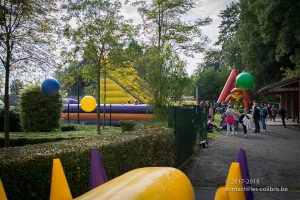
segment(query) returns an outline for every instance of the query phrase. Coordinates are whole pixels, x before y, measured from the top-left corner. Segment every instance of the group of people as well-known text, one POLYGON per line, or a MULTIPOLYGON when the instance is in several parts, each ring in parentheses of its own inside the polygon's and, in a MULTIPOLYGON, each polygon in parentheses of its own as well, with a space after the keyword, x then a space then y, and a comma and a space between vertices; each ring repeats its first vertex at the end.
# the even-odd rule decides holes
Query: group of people
POLYGON ((277 109, 269 104, 263 104, 259 105, 258 103, 254 103, 251 110, 246 109, 241 113, 235 108, 231 105, 222 105, 219 109, 221 116, 221 122, 219 127, 215 126, 213 122, 213 112, 211 106, 209 110, 208 129, 209 131, 216 127, 216 131, 223 130, 227 130, 227 135, 232 134, 237 134, 239 129, 239 123, 243 126, 244 137, 247 137, 247 133, 251 128, 251 118, 253 118, 254 125, 254 129, 253 133, 261 133, 260 122, 262 126, 262 132, 265 132, 267 129, 266 121, 271 120, 275 121, 276 115, 277 113, 281 115, 283 126, 286 127, 285 121, 286 115, 286 111, 281 107, 278 113, 277 109))

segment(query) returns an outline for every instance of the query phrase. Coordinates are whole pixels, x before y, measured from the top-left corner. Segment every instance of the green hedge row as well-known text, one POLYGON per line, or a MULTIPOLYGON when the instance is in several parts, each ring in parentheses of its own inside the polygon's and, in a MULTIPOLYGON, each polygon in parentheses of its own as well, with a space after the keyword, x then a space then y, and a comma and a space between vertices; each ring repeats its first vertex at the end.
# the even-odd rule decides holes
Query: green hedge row
POLYGON ((61 115, 62 102, 62 98, 60 93, 58 93, 54 96, 47 96, 43 94, 41 90, 40 85, 30 85, 25 88, 21 96, 21 104, 20 102, 21 112, 22 126, 23 130, 31 132, 48 132, 54 130, 60 126, 59 122, 61 115))
POLYGON ((165 129, 149 133, 143 133, 131 132, 131 134, 117 135, 103 135, 63 141, 19 147, 3 148, 0 153, 0 176, 3 182, 9 200, 18 199, 49 199, 51 179, 52 163, 52 158, 60 158, 62 162, 73 197, 76 197, 87 192, 89 170, 90 148, 95 147, 99 148, 107 175, 111 179, 133 169, 148 166, 174 166, 173 133, 170 129, 165 129))
MULTIPOLYGON (((13 132, 17 132, 21 131, 21 119, 19 114, 16 110, 12 109, 9 112, 9 131, 13 132)), ((0 132, 3 132, 4 130, 4 109, 0 108, 0 132)))
MULTIPOLYGON (((38 144, 50 142, 54 142, 64 140, 74 139, 75 137, 71 138, 11 138, 10 141, 10 146, 13 147, 18 147, 27 145, 38 144)), ((4 148, 4 143, 5 139, 1 137, 0 138, 0 148, 4 148)))

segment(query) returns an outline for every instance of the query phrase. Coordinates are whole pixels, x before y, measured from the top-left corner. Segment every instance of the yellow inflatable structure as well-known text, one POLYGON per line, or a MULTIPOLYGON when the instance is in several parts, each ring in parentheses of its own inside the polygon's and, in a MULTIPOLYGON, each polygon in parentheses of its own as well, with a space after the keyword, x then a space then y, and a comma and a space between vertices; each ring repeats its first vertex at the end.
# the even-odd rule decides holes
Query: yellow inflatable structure
POLYGON ((245 194, 243 190, 243 181, 240 168, 240 164, 237 162, 232 162, 231 166, 230 167, 226 183, 225 187, 228 193, 229 199, 232 200, 245 200, 245 194))
POLYGON ((126 173, 84 194, 76 199, 77 200, 145 200, 155 199, 156 200, 194 200, 195 198, 193 188, 191 183, 187 176, 184 173, 177 169, 168 167, 148 167, 146 168, 139 168, 126 173))
POLYGON ((106 104, 125 104, 129 103, 133 104, 137 99, 141 103, 145 104, 149 103, 150 97, 145 88, 144 83, 140 78, 138 73, 132 65, 127 65, 127 66, 115 69, 108 66, 107 71, 107 77, 105 78, 102 77, 100 81, 100 87, 101 101, 104 102, 104 91, 106 91, 106 104))
POLYGON ((216 192, 214 199, 215 200, 229 200, 228 192, 226 191, 225 187, 220 187, 216 192))
MULTIPOLYGON (((107 78, 106 81, 106 103, 109 104, 126 104, 128 103, 133 104, 135 101, 135 97, 134 97, 128 92, 123 88, 115 82, 110 79, 111 78, 107 78)), ((104 92, 105 88, 104 83, 104 78, 101 78, 100 87, 101 101, 104 102, 104 92)))
POLYGON ((0 200, 7 200, 7 197, 1 180, 0 178, 0 200))
POLYGON ((246 198, 243 185, 243 181, 240 168, 240 164, 237 162, 232 162, 228 174, 225 187, 219 187, 215 195, 214 200, 245 200, 246 198))
POLYGON ((62 165, 60 161, 60 159, 56 158, 58 159, 53 159, 52 179, 51 181, 50 200, 72 200, 72 195, 69 188, 68 184, 62 165))
MULTIPOLYGON (((152 97, 151 96, 144 81, 140 77, 138 72, 133 65, 127 65, 123 67, 114 68, 113 66, 107 65, 107 74, 106 78, 101 77, 100 82, 100 92, 101 100, 100 100, 103 105, 104 101, 104 96, 106 96, 105 100, 106 104, 133 104, 137 100, 142 104, 149 104, 152 97), (106 90, 106 95, 104 94, 106 90)), ((174 105, 197 105, 197 101, 185 100, 180 102, 173 102, 174 105)))

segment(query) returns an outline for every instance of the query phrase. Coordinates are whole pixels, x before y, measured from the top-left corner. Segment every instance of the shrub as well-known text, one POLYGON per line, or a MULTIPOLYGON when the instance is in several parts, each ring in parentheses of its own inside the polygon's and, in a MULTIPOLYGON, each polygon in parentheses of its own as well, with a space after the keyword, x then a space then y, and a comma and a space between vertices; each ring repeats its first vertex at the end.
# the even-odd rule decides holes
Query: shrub
POLYGON ((55 96, 49 97, 51 96, 45 96, 41 91, 40 86, 36 85, 31 86, 26 88, 23 93, 21 97, 21 116, 22 126, 25 131, 40 132, 44 132, 51 131, 59 127, 59 121, 61 113, 62 101, 60 93, 55 96))
POLYGON ((9 200, 10 199, 49 199, 49 194, 51 182, 52 158, 60 158, 71 190, 73 197, 76 197, 88 191, 89 162, 90 158, 90 149, 93 147, 99 148, 104 166, 109 179, 113 178, 133 169, 148 166, 174 166, 173 141, 173 132, 168 129, 159 132, 145 133, 142 132, 129 134, 102 135, 52 143, 48 143, 36 145, 30 145, 22 147, 5 148, 0 151, 0 176, 3 182, 9 200))
POLYGON ((120 123, 120 127, 122 132, 129 131, 133 131, 136 125, 136 122, 131 120, 127 121, 121 121, 120 123))
MULTIPOLYGON (((54 142, 64 140, 68 140, 76 138, 77 137, 67 138, 60 137, 56 138, 10 138, 10 146, 13 147, 25 146, 26 145, 38 144, 50 142, 54 142)), ((5 146, 5 140, 4 138, 0 138, 0 148, 4 148, 5 146)))
POLYGON ((62 132, 72 131, 76 131, 76 126, 72 124, 64 124, 66 125, 61 125, 60 129, 61 129, 62 132))
MULTIPOLYGON (((9 113, 9 131, 16 132, 22 131, 21 130, 20 121, 20 117, 19 113, 14 110, 10 110, 9 113)), ((4 130, 4 109, 1 109, 0 107, 0 132, 3 132, 4 130)))

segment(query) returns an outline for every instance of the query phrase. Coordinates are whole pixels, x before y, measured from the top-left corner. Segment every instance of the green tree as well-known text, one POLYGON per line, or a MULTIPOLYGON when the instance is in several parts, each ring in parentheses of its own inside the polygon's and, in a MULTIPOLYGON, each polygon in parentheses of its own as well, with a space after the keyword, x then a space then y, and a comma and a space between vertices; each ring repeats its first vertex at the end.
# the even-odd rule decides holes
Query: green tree
POLYGON ((60 66, 56 69, 55 74, 56 79, 59 81, 61 86, 61 90, 66 91, 69 96, 77 96, 78 92, 81 94, 79 95, 84 95, 84 89, 88 83, 83 79, 83 70, 85 65, 85 61, 80 62, 76 60, 71 60, 66 67, 60 66), (78 85, 79 86, 79 92, 78 90, 78 85))
POLYGON ((145 77, 151 96, 153 97, 152 102, 159 113, 157 113, 160 118, 164 118, 164 105, 168 104, 175 99, 179 100, 183 93, 184 87, 188 81, 188 79, 184 68, 186 64, 182 61, 178 55, 182 53, 187 56, 194 56, 195 53, 199 53, 204 51, 205 45, 208 40, 201 32, 201 27, 210 23, 211 18, 197 19, 193 22, 187 22, 183 20, 183 15, 187 14, 195 5, 193 1, 189 0, 181 0, 177 1, 165 0, 154 0, 152 1, 138 1, 134 4, 138 6, 138 10, 143 18, 142 33, 146 36, 147 40, 142 42, 145 44, 145 57, 143 58, 142 65, 145 66, 145 77))
POLYGON ((240 11, 240 7, 239 3, 235 3, 233 1, 228 7, 227 5, 226 9, 221 11, 219 15, 222 19, 221 23, 219 26, 220 31, 219 32, 218 40, 215 45, 221 45, 221 53, 222 59, 225 65, 229 67, 239 69, 243 69, 242 59, 241 52, 241 48, 240 44, 236 35, 237 29, 238 31, 240 21, 239 17, 240 11))
POLYGON ((198 67, 198 68, 194 73, 192 76, 195 82, 196 86, 198 86, 198 90, 199 98, 203 100, 217 100, 222 90, 229 75, 230 71, 228 68, 222 67, 218 70, 214 70, 213 68, 206 68, 203 72, 203 69, 198 67))
POLYGON ((262 38, 264 42, 268 45, 275 44, 275 56, 277 61, 286 63, 285 67, 294 69, 295 66, 300 66, 300 32, 299 28, 300 24, 300 4, 298 0, 292 0, 288 1, 282 0, 272 1, 258 0, 254 0, 250 5, 252 10, 257 18, 259 26, 259 31, 262 38))
POLYGON ((283 74, 284 78, 289 78, 297 76, 300 76, 300 66, 296 66, 295 69, 288 69, 290 68, 284 69, 284 73, 283 74))
POLYGON ((21 80, 17 79, 14 79, 11 84, 10 89, 11 94, 19 96, 20 95, 20 91, 24 88, 24 85, 21 80))
POLYGON ((157 50, 154 46, 152 49, 148 49, 144 58, 145 73, 143 77, 146 83, 148 91, 151 96, 150 102, 154 105, 156 116, 160 119, 166 120, 166 105, 170 104, 171 102, 180 101, 184 91, 186 90, 189 79, 185 70, 186 63, 181 60, 178 54, 173 51, 171 47, 165 49, 159 54, 157 54, 157 50))
POLYGON ((138 1, 134 4, 140 7, 138 9, 143 19, 143 28, 148 37, 147 38, 151 40, 152 44, 159 48, 164 46, 165 43, 172 46, 175 51, 184 53, 187 55, 192 56, 196 53, 200 53, 204 51, 205 44, 208 42, 208 38, 202 34, 201 27, 207 25, 211 23, 211 19, 209 17, 196 19, 193 23, 184 21, 182 16, 186 14, 196 5, 192 0, 180 0, 176 1, 168 0, 153 0, 151 1, 138 1))
POLYGON ((0 60, 5 71, 5 90, 4 101, 5 105, 4 118, 5 146, 9 146, 9 97, 10 75, 11 71, 14 70, 23 69, 30 65, 29 72, 36 67, 43 67, 44 69, 52 65, 50 64, 54 57, 51 53, 53 49, 52 47, 54 36, 52 31, 54 27, 59 27, 55 19, 56 5, 55 0, 25 0, 21 1, 5 0, 0 0, 0 60))
POLYGON ((239 28, 237 32, 237 36, 241 46, 241 50, 243 62, 245 69, 253 74, 255 78, 255 90, 259 89, 265 85, 270 83, 281 79, 281 75, 280 68, 283 63, 278 63, 275 58, 275 45, 265 43, 261 35, 260 30, 260 25, 254 10, 253 3, 248 0, 240 0, 241 11, 240 14, 240 23, 239 28))
MULTIPOLYGON (((243 59, 242 60, 243 68, 252 73, 255 78, 255 88, 258 89, 265 85, 279 80, 282 78, 283 72, 285 72, 284 76, 291 76, 298 73, 300 57, 299 51, 300 47, 299 31, 300 13, 296 11, 300 9, 300 3, 296 0, 287 1, 281 0, 274 1, 258 0, 240 0, 239 5, 239 21, 235 36, 233 46, 238 43, 240 50, 236 47, 236 51, 241 53, 237 56, 243 59)), ((230 57, 230 55, 225 55, 224 61, 230 57)))
POLYGON ((199 68, 200 70, 204 70, 208 68, 213 68, 214 70, 218 70, 224 65, 223 63, 223 59, 221 51, 216 49, 208 49, 205 53, 205 55, 202 63, 199 64, 199 68))
MULTIPOLYGON (((123 17, 120 13, 121 3, 117 0, 112 2, 108 0, 99 1, 85 0, 68 0, 64 7, 66 8, 69 15, 63 19, 67 22, 74 20, 77 26, 72 28, 68 23, 65 29, 65 35, 73 41, 75 46, 72 52, 72 56, 76 55, 86 61, 86 64, 82 72, 84 79, 89 81, 93 81, 97 83, 97 104, 100 105, 100 81, 101 69, 103 72, 104 77, 106 77, 108 65, 113 66, 119 66, 122 61, 119 55, 125 44, 129 39, 128 34, 130 31, 130 26, 124 21, 123 17)), ((97 132, 100 133, 100 107, 97 105, 97 132)))

